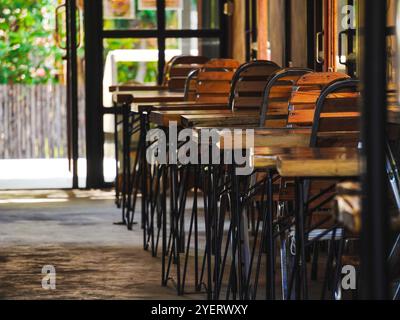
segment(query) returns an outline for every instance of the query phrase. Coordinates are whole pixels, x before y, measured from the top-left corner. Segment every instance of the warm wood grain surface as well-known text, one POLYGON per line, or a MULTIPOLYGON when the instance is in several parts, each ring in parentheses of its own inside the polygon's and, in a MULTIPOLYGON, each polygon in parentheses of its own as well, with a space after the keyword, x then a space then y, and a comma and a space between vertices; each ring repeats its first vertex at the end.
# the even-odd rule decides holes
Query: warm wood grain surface
POLYGON ((341 148, 323 148, 319 149, 309 149, 305 152, 294 153, 289 155, 278 156, 277 165, 278 172, 284 177, 354 177, 359 175, 360 171, 360 161, 358 151, 355 149, 341 148))
POLYGON ((165 90, 139 90, 137 91, 133 91, 115 92, 113 95, 113 101, 117 103, 154 103, 173 102, 177 102, 184 101, 184 92, 173 92, 165 90))
POLYGON ((231 116, 233 112, 225 107, 223 110, 221 108, 207 109, 208 110, 201 109, 195 110, 191 109, 185 110, 180 110, 182 109, 171 111, 152 111, 149 116, 150 122, 154 123, 160 126, 168 127, 171 121, 178 122, 179 126, 182 116, 207 116, 212 115, 218 117, 222 115, 231 116))
POLYGON ((181 117, 181 124, 185 127, 189 128, 190 127, 226 127, 239 125, 255 126, 259 125, 259 117, 260 119, 259 111, 235 111, 230 114, 210 115, 190 115, 181 117))
POLYGON ((120 85, 116 86, 111 86, 109 87, 109 91, 113 93, 116 92, 121 92, 126 91, 124 92, 131 91, 145 91, 150 90, 148 91, 161 90, 168 90, 168 87, 164 86, 142 85, 120 85))
MULTIPOLYGON (((254 146, 251 147, 283 148, 290 147, 290 148, 297 147, 309 147, 311 130, 307 128, 303 129, 279 129, 254 129, 254 146)), ((221 132, 219 139, 219 148, 224 149, 234 148, 232 141, 233 137, 233 134, 221 132)), ((244 131, 240 134, 242 141, 246 141, 246 132, 244 131)), ((241 128, 244 130, 246 128, 241 128)))

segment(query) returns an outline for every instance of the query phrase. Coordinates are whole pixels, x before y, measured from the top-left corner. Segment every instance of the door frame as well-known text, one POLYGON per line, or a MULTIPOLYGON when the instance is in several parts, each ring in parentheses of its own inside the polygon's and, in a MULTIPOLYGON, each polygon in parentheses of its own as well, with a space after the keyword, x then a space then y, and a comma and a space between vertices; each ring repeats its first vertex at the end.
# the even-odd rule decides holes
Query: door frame
POLYGON ((76 190, 79 186, 78 175, 79 145, 78 93, 78 77, 77 54, 78 45, 77 35, 79 31, 76 22, 80 17, 77 17, 77 7, 76 0, 65 0, 66 14, 67 47, 66 53, 67 69, 67 125, 69 166, 73 176, 72 183, 72 188, 76 190))

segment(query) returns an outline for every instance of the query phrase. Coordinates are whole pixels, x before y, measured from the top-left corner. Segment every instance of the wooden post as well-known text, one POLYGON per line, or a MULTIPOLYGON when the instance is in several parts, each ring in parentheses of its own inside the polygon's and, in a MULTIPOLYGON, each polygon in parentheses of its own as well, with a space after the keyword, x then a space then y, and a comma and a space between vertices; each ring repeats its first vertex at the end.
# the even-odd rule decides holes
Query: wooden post
POLYGON ((257 0, 258 9, 257 10, 257 16, 258 14, 257 20, 258 38, 257 42, 258 50, 258 60, 268 60, 268 4, 268 0, 257 0))
POLYGON ((233 48, 232 57, 242 63, 246 62, 245 41, 245 8, 244 1, 240 0, 234 0, 234 9, 232 22, 233 20, 234 22, 232 25, 232 34, 233 48))
POLYGON ((325 55, 324 60, 325 60, 324 67, 324 71, 336 71, 336 50, 337 28, 336 23, 337 17, 336 0, 327 0, 324 7, 324 52, 325 55))

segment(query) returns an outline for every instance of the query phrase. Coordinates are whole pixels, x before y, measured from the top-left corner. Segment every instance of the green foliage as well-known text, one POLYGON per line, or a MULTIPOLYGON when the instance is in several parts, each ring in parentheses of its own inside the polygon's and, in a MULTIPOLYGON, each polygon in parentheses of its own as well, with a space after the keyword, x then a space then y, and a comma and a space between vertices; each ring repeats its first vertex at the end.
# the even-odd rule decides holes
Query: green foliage
POLYGON ((54 0, 0 0, 0 84, 12 83, 37 84, 46 83, 50 81, 56 81, 55 73, 56 73, 55 67, 56 63, 61 61, 63 51, 55 46, 53 37, 54 23, 54 12, 55 4, 54 0))

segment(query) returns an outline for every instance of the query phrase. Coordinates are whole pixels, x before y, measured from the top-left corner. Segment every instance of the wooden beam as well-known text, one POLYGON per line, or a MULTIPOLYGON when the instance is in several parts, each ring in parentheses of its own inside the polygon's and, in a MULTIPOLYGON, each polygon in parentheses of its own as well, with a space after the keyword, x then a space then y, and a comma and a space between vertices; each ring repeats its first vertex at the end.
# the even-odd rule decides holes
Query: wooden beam
POLYGON ((258 38, 257 42, 258 50, 258 60, 268 60, 268 4, 268 0, 257 0, 258 9, 257 10, 257 16, 258 14, 257 20, 258 38))

